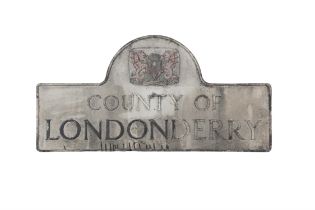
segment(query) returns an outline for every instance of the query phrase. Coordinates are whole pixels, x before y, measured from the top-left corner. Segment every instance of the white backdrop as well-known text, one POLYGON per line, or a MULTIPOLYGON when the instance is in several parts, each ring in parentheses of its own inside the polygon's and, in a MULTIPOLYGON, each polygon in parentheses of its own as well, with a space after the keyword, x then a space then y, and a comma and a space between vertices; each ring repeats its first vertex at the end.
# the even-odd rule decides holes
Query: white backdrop
POLYGON ((148 1, 131 0, 127 1, 56 1, 0 1, 0 68, 1 72, 0 169, 0 209, 172 209, 314 209, 315 181, 314 162, 315 158, 314 111, 315 31, 315 1, 172 1, 168 0, 148 1), (108 64, 119 48, 134 38, 151 34, 169 36, 181 42, 191 50, 199 62, 205 80, 214 83, 229 83, 266 82, 271 83, 273 91, 273 126, 273 150, 269 153, 227 153, 221 152, 153 153, 125 152, 107 153, 103 152, 67 153, 39 153, 35 147, 36 125, 36 107, 35 86, 39 82, 96 83, 104 80, 108 64))

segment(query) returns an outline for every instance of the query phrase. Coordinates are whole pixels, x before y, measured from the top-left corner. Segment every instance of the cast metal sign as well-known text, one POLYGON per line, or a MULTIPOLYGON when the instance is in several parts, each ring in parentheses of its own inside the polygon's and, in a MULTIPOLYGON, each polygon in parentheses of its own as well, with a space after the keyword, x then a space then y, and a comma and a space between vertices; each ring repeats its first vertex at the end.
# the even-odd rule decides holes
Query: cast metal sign
POLYGON ((120 49, 113 59, 109 67, 105 81, 100 84, 38 84, 37 89, 37 150, 42 151, 184 151, 271 151, 271 88, 269 84, 216 84, 206 83, 202 78, 198 63, 190 51, 180 43, 170 38, 161 36, 147 36, 133 40, 120 49))

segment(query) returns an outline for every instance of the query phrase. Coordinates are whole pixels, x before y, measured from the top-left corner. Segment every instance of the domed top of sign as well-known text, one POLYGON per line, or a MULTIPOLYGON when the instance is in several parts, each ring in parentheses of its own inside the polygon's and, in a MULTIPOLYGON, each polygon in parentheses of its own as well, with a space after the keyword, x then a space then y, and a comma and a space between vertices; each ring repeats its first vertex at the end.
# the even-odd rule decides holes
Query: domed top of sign
POLYGON ((203 81, 201 77, 199 66, 195 58, 192 54, 184 45, 173 39, 165 36, 152 35, 150 36, 146 36, 133 40, 122 47, 114 57, 108 69, 107 77, 103 83, 110 81, 128 82, 134 85, 149 86, 169 86, 174 85, 199 83, 203 81))

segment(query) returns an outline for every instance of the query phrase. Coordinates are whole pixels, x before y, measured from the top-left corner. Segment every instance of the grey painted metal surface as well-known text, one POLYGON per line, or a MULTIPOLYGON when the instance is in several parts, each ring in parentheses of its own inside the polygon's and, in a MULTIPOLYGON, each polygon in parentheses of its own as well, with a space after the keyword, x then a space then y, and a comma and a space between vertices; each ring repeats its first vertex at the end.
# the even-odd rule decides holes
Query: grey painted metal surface
POLYGON ((120 49, 113 59, 108 69, 105 80, 100 84, 37 84, 37 150, 42 151, 184 151, 271 151, 271 88, 269 84, 216 84, 206 83, 202 78, 198 63, 190 51, 180 43, 170 38, 161 36, 147 36, 133 40, 120 49))

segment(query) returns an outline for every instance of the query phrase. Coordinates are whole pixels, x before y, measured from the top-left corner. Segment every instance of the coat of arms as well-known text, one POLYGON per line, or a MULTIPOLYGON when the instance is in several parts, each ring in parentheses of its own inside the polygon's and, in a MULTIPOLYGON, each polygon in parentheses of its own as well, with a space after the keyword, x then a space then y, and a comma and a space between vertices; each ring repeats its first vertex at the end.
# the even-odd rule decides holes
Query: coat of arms
POLYGON ((159 85, 163 86, 168 85, 172 85, 178 83, 179 79, 179 53, 176 49, 154 48, 138 48, 130 50, 129 57, 130 82, 134 84, 141 85, 159 85))

